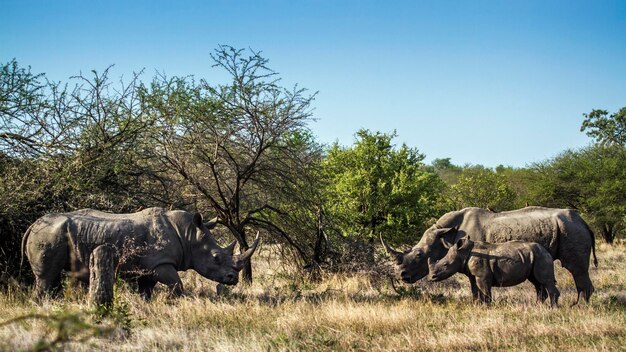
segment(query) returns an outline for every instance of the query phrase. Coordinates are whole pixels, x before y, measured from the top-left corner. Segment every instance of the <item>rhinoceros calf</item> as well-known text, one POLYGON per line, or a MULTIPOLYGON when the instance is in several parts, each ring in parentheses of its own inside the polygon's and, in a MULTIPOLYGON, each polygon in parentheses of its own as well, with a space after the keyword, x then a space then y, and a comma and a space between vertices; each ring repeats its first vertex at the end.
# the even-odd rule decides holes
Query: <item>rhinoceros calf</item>
POLYGON ((435 263, 430 257, 428 262, 431 281, 440 281, 448 278, 458 272, 465 274, 470 280, 473 298, 488 303, 492 300, 491 288, 495 286, 504 287, 514 286, 528 280, 535 286, 538 300, 543 303, 549 294, 551 306, 557 305, 560 293, 555 285, 554 264, 551 256, 545 248, 537 243, 531 242, 513 241, 496 244, 473 241, 469 237, 459 239, 449 250, 445 257, 435 263))
POLYGON ((178 295, 182 293, 183 285, 177 272, 193 269, 205 278, 229 285, 238 283, 238 273, 256 250, 258 243, 258 237, 247 251, 238 255, 233 255, 235 241, 225 248, 220 247, 208 230, 216 222, 203 223, 201 215, 178 210, 169 211, 159 208, 151 208, 131 214, 114 214, 88 209, 67 213, 48 214, 40 218, 29 227, 22 240, 22 253, 26 253, 36 280, 36 294, 59 292, 62 271, 68 271, 75 277, 86 282, 89 277, 88 267, 91 254, 97 246, 110 243, 116 247, 120 257, 120 265, 118 269, 122 276, 132 276, 137 280, 140 293, 147 299, 151 297, 154 286, 159 282, 168 286, 173 294, 178 295))

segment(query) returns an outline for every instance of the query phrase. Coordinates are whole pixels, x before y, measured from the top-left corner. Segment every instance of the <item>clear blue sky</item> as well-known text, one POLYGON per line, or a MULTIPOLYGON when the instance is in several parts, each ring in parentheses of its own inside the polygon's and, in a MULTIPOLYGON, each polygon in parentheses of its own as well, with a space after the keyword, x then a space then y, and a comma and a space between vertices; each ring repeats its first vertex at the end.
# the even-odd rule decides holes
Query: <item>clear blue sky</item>
POLYGON ((626 105, 626 1, 343 1, 339 0, 281 1, 54 1, 0 0, 0 63, 16 58, 22 66, 31 66, 34 72, 45 72, 52 80, 66 80, 69 76, 115 64, 114 75, 118 76, 145 68, 149 78, 157 69, 169 75, 193 75, 210 80, 220 75, 210 65, 209 55, 219 43, 262 51, 288 87, 296 83, 319 94, 314 104, 316 121, 310 126, 321 142, 348 145, 354 141, 354 134, 359 128, 399 133, 397 144, 404 143, 425 153, 428 161, 449 156, 455 164, 510 165, 520 167, 555 156, 563 150, 587 145, 591 141, 579 130, 583 113, 599 107, 614 112, 626 105))

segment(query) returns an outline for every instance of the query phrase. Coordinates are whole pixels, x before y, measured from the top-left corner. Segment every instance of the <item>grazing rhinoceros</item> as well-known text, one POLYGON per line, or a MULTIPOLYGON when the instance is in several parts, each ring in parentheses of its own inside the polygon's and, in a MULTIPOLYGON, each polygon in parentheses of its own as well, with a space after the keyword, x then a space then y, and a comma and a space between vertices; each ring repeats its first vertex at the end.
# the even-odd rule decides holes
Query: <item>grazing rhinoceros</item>
POLYGON ((534 242, 511 241, 502 243, 494 244, 483 242, 474 242, 468 236, 457 241, 443 258, 435 263, 430 257, 428 261, 431 281, 440 281, 448 278, 458 272, 465 274, 469 278, 473 298, 489 304, 492 299, 491 289, 493 286, 504 287, 514 286, 528 280, 535 286, 537 294, 537 300, 543 303, 549 294, 551 306, 557 305, 560 293, 555 285, 554 265, 552 257, 544 247, 534 242))
POLYGON ((593 250, 594 263, 597 267, 597 260, 595 254, 595 240, 593 232, 575 210, 538 207, 527 207, 518 210, 496 213, 480 208, 467 208, 445 214, 433 226, 426 230, 419 242, 410 251, 400 252, 394 250, 382 241, 387 251, 395 261, 397 274, 407 283, 412 283, 428 275, 427 259, 439 260, 448 252, 443 243, 453 244, 459 238, 469 234, 474 240, 495 243, 517 240, 539 243, 548 250, 554 260, 559 259, 561 263, 573 276, 578 293, 577 304, 581 294, 588 301, 594 289, 588 273, 590 255, 593 250))
POLYGON ((149 299, 157 282, 167 285, 173 294, 178 295, 182 294, 182 283, 177 272, 193 269, 206 278, 232 286, 238 282, 238 273, 257 248, 258 242, 258 234, 251 248, 239 255, 233 255, 235 241, 225 248, 220 247, 208 230, 215 226, 215 221, 204 224, 201 215, 178 210, 169 211, 159 208, 150 208, 139 212, 130 214, 114 214, 88 209, 67 213, 48 214, 40 218, 29 227, 22 241, 22 254, 25 250, 36 280, 36 293, 57 292, 60 287, 61 274, 65 270, 70 271, 72 275, 83 281, 88 281, 89 275, 88 266, 91 253, 98 246, 104 244, 113 244, 117 248, 120 259, 119 271, 124 276, 131 276, 137 279, 139 291, 145 299, 149 299))

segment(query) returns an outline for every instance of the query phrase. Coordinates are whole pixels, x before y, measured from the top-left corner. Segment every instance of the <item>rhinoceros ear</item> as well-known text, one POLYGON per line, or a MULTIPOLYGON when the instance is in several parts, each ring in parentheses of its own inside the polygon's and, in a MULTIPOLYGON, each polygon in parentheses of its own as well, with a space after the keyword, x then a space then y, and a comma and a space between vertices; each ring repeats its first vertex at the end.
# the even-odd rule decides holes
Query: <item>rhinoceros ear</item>
POLYGON ((467 248, 471 246, 473 243, 473 241, 471 241, 469 235, 468 235, 457 240, 456 245, 458 248, 458 249, 462 250, 467 248))
POLYGON ((458 231, 457 228, 453 227, 449 227, 451 228, 439 228, 435 230, 435 236, 440 237, 448 235, 457 231, 458 231))
POLYGON ((233 255, 235 246, 237 242, 236 240, 234 241, 233 241, 224 249, 231 255, 233 255))
POLYGON ((458 240, 455 244, 456 247, 458 248, 462 248, 465 244, 465 240, 466 239, 462 238, 458 240))
POLYGON ((216 226, 218 222, 218 217, 215 217, 209 221, 205 223, 204 222, 205 227, 210 230, 216 227, 216 226))
POLYGON ((448 249, 454 245, 456 244, 456 243, 459 239, 464 237, 464 233, 463 232, 459 232, 457 228, 453 227, 454 228, 448 228, 438 234, 439 237, 443 246, 448 249))
POLYGON ((202 218, 201 214, 196 212, 193 216, 193 222, 196 227, 201 228, 203 224, 202 219, 202 218))

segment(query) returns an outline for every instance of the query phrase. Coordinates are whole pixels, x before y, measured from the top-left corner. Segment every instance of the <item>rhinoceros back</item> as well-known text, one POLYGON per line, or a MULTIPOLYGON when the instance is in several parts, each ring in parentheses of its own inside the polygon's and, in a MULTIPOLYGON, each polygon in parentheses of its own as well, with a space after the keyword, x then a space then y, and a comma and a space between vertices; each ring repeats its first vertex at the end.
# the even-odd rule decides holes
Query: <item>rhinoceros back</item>
POLYGON ((497 213, 478 208, 468 208, 446 214, 436 224, 441 227, 452 227, 457 226, 459 230, 465 232, 470 235, 472 239, 494 243, 500 243, 515 240, 539 243, 547 249, 554 258, 558 258, 559 237, 572 231, 574 227, 579 227, 584 223, 576 213, 570 210, 539 207, 528 207, 522 209, 497 213))
POLYGON ((72 214, 68 219, 68 233, 71 239, 70 247, 74 252, 82 263, 88 263, 89 257, 95 248, 103 244, 114 244, 118 251, 118 254, 123 255, 124 250, 146 246, 151 242, 147 224, 143 221, 138 221, 125 218, 110 219, 99 217, 94 214, 72 214))
POLYGON ((166 212, 159 208, 150 208, 138 213, 128 214, 114 214, 88 209, 81 210, 69 213, 49 214, 39 219, 31 228, 27 254, 30 261, 37 261, 41 255, 50 255, 50 252, 67 251, 70 269, 77 270, 88 265, 90 255, 97 246, 104 244, 113 244, 117 249, 123 266, 121 270, 151 270, 159 264, 177 264, 182 256, 182 248, 178 233, 167 219, 166 212))

